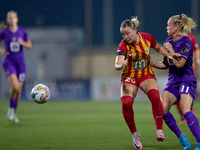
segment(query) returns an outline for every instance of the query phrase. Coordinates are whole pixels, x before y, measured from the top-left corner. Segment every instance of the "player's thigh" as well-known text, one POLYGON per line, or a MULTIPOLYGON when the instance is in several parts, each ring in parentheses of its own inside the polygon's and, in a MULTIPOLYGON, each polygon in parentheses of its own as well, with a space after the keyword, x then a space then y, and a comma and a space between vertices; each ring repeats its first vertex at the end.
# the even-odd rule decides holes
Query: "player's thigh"
POLYGON ((190 94, 180 94, 180 109, 182 110, 183 114, 184 114, 189 111, 191 110, 191 106, 193 101, 193 99, 190 94))
POLYGON ((12 75, 8 76, 8 80, 10 83, 10 84, 13 89, 19 89, 19 82, 18 78, 16 74, 10 74, 12 75))
POLYGON ((129 83, 123 83, 121 86, 121 96, 125 96, 128 95, 134 98, 136 97, 137 91, 138 90, 137 86, 134 85, 129 83))
POLYGON ((141 90, 146 94, 148 94, 148 91, 152 89, 157 89, 158 91, 158 86, 157 82, 154 78, 150 78, 145 80, 140 84, 140 86, 141 90))
POLYGON ((175 103, 177 99, 173 94, 168 91, 163 91, 162 95, 161 96, 161 100, 163 105, 164 113, 168 112, 173 104, 175 103))

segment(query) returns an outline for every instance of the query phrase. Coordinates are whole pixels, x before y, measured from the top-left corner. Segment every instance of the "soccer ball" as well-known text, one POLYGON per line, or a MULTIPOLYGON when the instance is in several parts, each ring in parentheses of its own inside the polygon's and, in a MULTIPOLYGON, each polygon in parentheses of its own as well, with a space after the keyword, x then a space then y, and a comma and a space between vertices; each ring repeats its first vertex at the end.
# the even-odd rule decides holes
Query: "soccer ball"
POLYGON ((40 83, 40 84, 35 85, 32 90, 31 92, 31 96, 33 100, 37 103, 41 104, 45 103, 49 100, 50 96, 50 92, 49 88, 45 85, 40 83))

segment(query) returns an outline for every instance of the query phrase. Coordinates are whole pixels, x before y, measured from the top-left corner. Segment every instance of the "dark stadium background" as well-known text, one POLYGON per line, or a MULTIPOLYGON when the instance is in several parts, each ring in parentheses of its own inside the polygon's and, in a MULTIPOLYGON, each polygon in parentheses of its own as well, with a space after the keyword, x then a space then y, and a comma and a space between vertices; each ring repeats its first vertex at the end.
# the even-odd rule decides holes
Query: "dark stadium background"
MULTIPOLYGON (((9 0, 3 2, 0 6, 1 13, 0 14, 0 20, 5 22, 6 13, 10 10, 14 10, 18 12, 20 19, 20 25, 27 27, 34 27, 43 26, 47 27, 51 26, 64 27, 62 26, 73 27, 80 27, 84 28, 84 15, 86 10, 84 4, 88 1, 92 1, 92 7, 93 15, 92 19, 93 29, 93 45, 103 45, 103 34, 104 26, 103 17, 103 12, 105 1, 111 1, 112 5, 108 8, 111 9, 113 16, 112 20, 113 28, 109 29, 113 31, 113 44, 118 44, 121 39, 121 35, 119 33, 119 28, 120 24, 124 19, 128 19, 132 16, 139 16, 143 13, 143 19, 141 23, 144 32, 148 32, 152 34, 161 42, 165 40, 166 32, 166 24, 168 17, 174 15, 184 13, 192 18, 192 2, 199 6, 200 4, 197 0, 189 0, 185 1, 179 0, 166 0, 162 1, 158 0, 142 0, 143 9, 141 8, 135 8, 141 6, 136 4, 136 0, 128 0, 124 1, 120 0, 55 0, 57 1, 49 0, 21 0, 16 2, 9 0), (37 20, 44 17, 44 22, 40 24, 37 20), (136 9, 139 9, 139 12, 136 12, 136 9)), ((200 15, 200 10, 197 10, 198 16, 200 15)), ((198 30, 200 29, 199 25, 198 30)), ((139 20, 141 20, 140 16, 139 20)), ((198 20, 195 21, 198 22, 198 20)))
MULTIPOLYGON (((31 38, 33 42, 33 49, 31 52, 25 51, 27 64, 27 73, 24 91, 22 97, 27 100, 31 87, 35 84, 39 82, 47 83, 53 91, 52 96, 56 99, 80 99, 80 95, 70 97, 62 94, 66 93, 72 93, 82 89, 87 91, 83 99, 113 99, 117 99, 118 95, 110 93, 119 93, 116 87, 120 86, 119 80, 120 72, 114 71, 114 61, 117 45, 122 39, 119 29, 121 22, 125 19, 129 19, 133 16, 138 16, 140 23, 137 31, 147 32, 155 36, 158 42, 162 44, 167 37, 166 28, 168 18, 173 15, 184 13, 195 20, 198 25, 199 22, 200 12, 198 0, 189 0, 185 1, 181 0, 150 0, 97 0, 21 0, 19 1, 3 0, 0 6, 0 21, 6 21, 6 13, 11 10, 17 11, 19 18, 19 25, 28 29, 31 38), (37 71, 40 66, 44 70, 37 71), (93 88, 99 86, 96 90, 93 88), (98 63, 94 62, 98 59, 98 63), (78 86, 70 86, 74 84, 78 86), (88 53, 90 56, 88 60, 88 53), (65 82, 66 84, 61 87, 65 82)), ((7 98, 8 94, 9 85, 5 77, 1 66, 0 81, 0 98, 7 98)), ((158 71, 154 70, 161 84, 161 88, 165 87, 166 72, 158 71)), ((199 42, 199 33, 200 25, 192 32, 199 42)), ((152 49, 152 57, 158 60, 160 58, 152 49)), ((199 70, 197 67, 197 78, 199 75, 199 70)), ((147 97, 140 97, 145 99, 147 97)))

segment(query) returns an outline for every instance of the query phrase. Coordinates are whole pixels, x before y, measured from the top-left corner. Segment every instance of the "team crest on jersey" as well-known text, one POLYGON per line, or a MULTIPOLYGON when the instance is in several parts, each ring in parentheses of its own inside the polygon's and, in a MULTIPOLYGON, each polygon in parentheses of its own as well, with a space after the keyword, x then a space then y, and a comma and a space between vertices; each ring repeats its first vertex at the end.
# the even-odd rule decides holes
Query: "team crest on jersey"
POLYGON ((149 55, 150 49, 149 47, 146 47, 145 51, 147 55, 149 55))
POLYGON ((188 49, 184 48, 181 53, 186 54, 188 51, 188 49))

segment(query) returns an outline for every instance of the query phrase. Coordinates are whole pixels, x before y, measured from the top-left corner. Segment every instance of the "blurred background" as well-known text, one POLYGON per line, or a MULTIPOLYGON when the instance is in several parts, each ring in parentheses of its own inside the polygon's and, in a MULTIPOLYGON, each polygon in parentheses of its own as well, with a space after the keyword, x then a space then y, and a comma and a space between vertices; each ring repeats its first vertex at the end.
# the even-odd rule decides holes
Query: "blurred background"
MULTIPOLYGON (((197 0, 189 0, 185 1, 181 0, 162 0, 127 0, 123 1, 119 0, 48 0, 26 0, 14 1, 8 0, 1 3, 0 8, 0 22, 6 22, 6 15, 8 11, 13 10, 18 12, 19 21, 18 25, 26 28, 33 43, 33 50, 24 49, 27 67, 26 79, 22 94, 22 100, 31 100, 30 95, 31 90, 34 85, 39 83, 43 83, 48 85, 51 91, 51 99, 54 100, 120 100, 120 71, 115 71, 114 64, 118 45, 122 39, 119 29, 122 21, 126 19, 131 19, 132 16, 137 16, 140 22, 137 32, 146 32, 152 34, 160 44, 163 44, 167 36, 166 28, 168 18, 174 15, 179 15, 183 13, 192 18, 199 25, 200 9, 200 2, 197 0)), ((0 69, 0 99, 8 99, 10 85, 6 79, 4 73, 2 66, 0 69)), ((161 93, 166 84, 168 71, 154 70, 159 84, 160 91, 161 93)), ((152 49, 151 55, 154 61, 161 61, 162 57, 152 49)), ((200 34, 199 36, 200 25, 192 33, 196 38, 200 45, 200 34)), ((148 100, 146 96, 140 90, 135 100, 148 100)), ((200 66, 196 66, 197 79, 200 80, 200 66)), ((198 86, 196 96, 200 100, 200 89, 198 86)), ((1 45, 3 48, 3 41, 1 45)))

